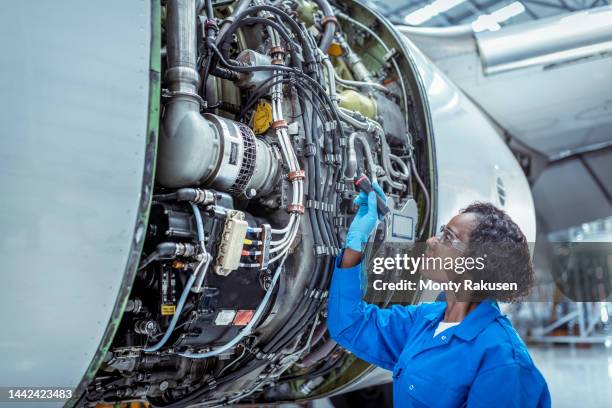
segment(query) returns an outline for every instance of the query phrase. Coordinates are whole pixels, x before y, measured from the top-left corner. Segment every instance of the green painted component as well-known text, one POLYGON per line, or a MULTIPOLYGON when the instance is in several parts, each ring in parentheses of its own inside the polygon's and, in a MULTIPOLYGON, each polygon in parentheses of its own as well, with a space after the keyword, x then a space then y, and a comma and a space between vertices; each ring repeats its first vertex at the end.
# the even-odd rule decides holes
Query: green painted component
POLYGON ((338 93, 339 102, 339 106, 350 110, 359 112, 367 118, 374 119, 377 113, 377 105, 375 100, 368 96, 359 93, 353 90, 346 90, 338 93))
MULTIPOLYGON (((161 11, 160 0, 152 0, 151 29, 152 29, 151 36, 150 65, 150 70, 158 73, 159 75, 161 72, 161 11)), ((153 108, 152 104, 155 105, 159 110, 159 98, 155 98, 157 100, 149 102, 151 108, 153 108)), ((159 127, 159 122, 158 120, 154 126, 157 128, 159 127)), ((149 126, 152 126, 151 122, 149 122, 149 126)), ((157 81, 157 85, 159 86, 159 81, 157 81)))
POLYGON ((305 22, 307 26, 314 25, 314 14, 317 9, 316 5, 309 1, 305 0, 300 2, 297 8, 297 12, 301 19, 305 22))

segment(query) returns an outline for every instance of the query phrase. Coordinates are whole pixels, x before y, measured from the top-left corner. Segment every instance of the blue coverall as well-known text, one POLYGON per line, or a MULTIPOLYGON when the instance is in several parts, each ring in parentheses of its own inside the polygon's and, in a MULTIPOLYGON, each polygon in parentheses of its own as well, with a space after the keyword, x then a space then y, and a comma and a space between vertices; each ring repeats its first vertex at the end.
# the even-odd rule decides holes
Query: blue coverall
POLYGON ((446 306, 445 302, 406 306, 394 305, 385 309, 362 301, 361 264, 348 268, 340 268, 341 253, 336 260, 329 296, 327 325, 332 338, 359 358, 393 372, 394 407, 484 407, 488 408, 509 407, 551 407, 551 400, 546 382, 529 355, 526 347, 506 317, 502 315, 496 302, 486 301, 480 304, 458 325, 450 328, 433 337, 435 329, 443 318, 446 306))

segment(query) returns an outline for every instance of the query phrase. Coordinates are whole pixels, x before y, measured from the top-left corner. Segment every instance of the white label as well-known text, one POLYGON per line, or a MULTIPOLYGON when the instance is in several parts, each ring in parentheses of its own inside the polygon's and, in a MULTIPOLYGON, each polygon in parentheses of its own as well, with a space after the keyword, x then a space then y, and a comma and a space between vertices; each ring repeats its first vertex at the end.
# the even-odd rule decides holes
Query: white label
POLYGON ((225 309, 224 310, 220 310, 215 319, 214 324, 217 325, 227 325, 231 324, 236 314, 236 310, 225 309))

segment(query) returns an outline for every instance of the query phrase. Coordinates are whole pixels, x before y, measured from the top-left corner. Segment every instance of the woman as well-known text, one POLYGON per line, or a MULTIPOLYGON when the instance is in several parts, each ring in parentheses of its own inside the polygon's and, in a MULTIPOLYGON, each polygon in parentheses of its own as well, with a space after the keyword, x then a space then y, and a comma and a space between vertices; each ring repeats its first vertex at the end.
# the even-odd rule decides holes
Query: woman
MULTIPOLYGON (((364 360, 393 372, 394 407, 549 407, 551 403, 547 384, 530 357, 526 347, 506 317, 501 314, 496 301, 515 301, 527 292, 533 282, 533 273, 526 238, 517 225, 502 211, 490 204, 474 203, 452 218, 436 237, 428 238, 425 256, 430 259, 486 256, 483 269, 460 273, 430 266, 421 270, 421 276, 439 282, 474 280, 516 282, 518 287, 512 291, 448 291, 444 302, 406 306, 395 305, 382 309, 361 300, 361 250, 378 223, 375 192, 368 194, 362 193, 356 199, 359 209, 349 229, 344 251, 337 258, 330 291, 327 323, 331 336, 342 346, 364 360)), ((376 192, 385 197, 379 186, 375 185, 376 192)))

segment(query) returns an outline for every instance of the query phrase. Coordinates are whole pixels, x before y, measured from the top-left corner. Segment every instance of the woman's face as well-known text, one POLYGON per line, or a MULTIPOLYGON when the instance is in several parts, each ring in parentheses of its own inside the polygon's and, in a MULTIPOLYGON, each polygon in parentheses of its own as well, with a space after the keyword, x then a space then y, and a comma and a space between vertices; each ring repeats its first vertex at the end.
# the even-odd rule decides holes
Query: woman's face
POLYGON ((443 269, 444 262, 450 258, 454 259, 463 256, 461 251, 469 241, 469 236, 477 224, 477 219, 475 215, 471 213, 459 214, 452 218, 444 228, 443 232, 431 237, 426 241, 427 247, 425 254, 425 262, 422 266, 420 271, 422 276, 436 282, 447 282, 451 280, 455 280, 456 276, 452 269, 443 269))

